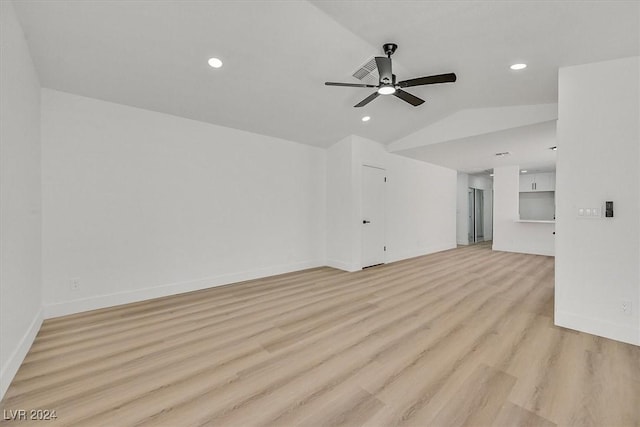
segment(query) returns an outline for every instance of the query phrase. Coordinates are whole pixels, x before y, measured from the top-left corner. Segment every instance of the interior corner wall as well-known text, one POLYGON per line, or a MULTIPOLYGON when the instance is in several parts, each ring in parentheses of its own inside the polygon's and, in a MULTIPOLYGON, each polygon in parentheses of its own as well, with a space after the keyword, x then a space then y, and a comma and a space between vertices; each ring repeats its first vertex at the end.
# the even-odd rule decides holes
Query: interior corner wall
POLYGON ((493 195, 493 250, 552 256, 555 254, 555 243, 554 239, 555 223, 529 223, 517 222, 519 218, 519 165, 494 168, 493 195))
POLYGON ((40 167, 41 155, 40 132, 40 84, 21 28, 10 1, 0 1, 0 104, 0 400, 4 394, 33 342, 42 322, 41 253, 41 178, 40 167))
POLYGON ((347 271, 354 271, 361 268, 357 264, 354 243, 356 238, 353 224, 357 221, 356 216, 356 192, 354 188, 353 167, 353 149, 352 136, 349 136, 327 148, 327 218, 326 222, 327 226, 326 237, 327 265, 336 268, 347 271))
POLYGON ((387 162, 386 223, 387 263, 456 248, 456 171, 451 169, 393 154, 387 154, 387 162))
POLYGON ((348 271, 356 271, 362 268, 361 252, 362 232, 361 196, 362 192, 362 167, 366 165, 385 169, 388 174, 385 195, 385 224, 386 262, 392 262, 456 247, 456 171, 389 153, 383 145, 365 138, 353 135, 338 142, 328 149, 327 160, 327 196, 328 206, 327 255, 328 265, 348 271))
POLYGON ((555 322, 558 325, 638 345, 640 341, 640 149, 640 57, 628 58, 562 68, 559 73, 559 101, 557 179, 557 235, 555 322), (578 208, 604 208, 604 201, 614 201, 614 217, 598 219, 579 217, 578 208), (625 313, 622 306, 626 304, 628 308, 625 313))
POLYGON ((456 208, 456 239, 458 245, 469 245, 469 200, 468 196, 469 180, 469 175, 465 173, 459 172, 457 174, 457 185, 456 208))
POLYGON ((297 270, 325 265, 325 184, 326 150, 302 144, 61 92, 42 89, 43 178, 43 273, 45 316, 50 317, 168 295, 297 270), (71 281, 79 282, 79 289, 73 289, 71 281))

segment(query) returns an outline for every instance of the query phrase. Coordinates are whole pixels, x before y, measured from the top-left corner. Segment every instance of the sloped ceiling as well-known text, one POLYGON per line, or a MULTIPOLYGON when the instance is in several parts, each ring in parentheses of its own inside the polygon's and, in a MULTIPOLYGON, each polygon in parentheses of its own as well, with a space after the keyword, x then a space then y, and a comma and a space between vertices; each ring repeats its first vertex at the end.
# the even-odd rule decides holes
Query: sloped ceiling
POLYGON ((557 145, 556 140, 556 121, 552 120, 535 124, 522 126, 450 140, 445 142, 423 145, 395 152, 398 154, 455 169, 466 173, 475 174, 486 172, 500 166, 517 165, 532 172, 554 170, 557 153, 549 148, 557 145), (496 153, 510 152, 505 156, 496 156, 496 153))
POLYGON ((25 0, 14 2, 44 87, 324 147, 354 133, 386 144, 400 140, 462 110, 557 103, 557 69, 563 66, 638 55, 640 3, 609 1, 530 1, 238 1, 43 1, 25 0), (389 40, 400 44, 394 58, 394 70, 400 79, 447 72, 457 72, 458 83, 410 89, 428 102, 416 109, 394 97, 381 97, 361 110, 352 107, 372 91, 365 89, 324 87, 324 81, 355 81, 350 74, 372 56, 381 54, 381 45, 389 40), (221 57, 225 67, 215 71, 206 64, 210 56, 221 57), (508 69, 510 63, 527 62, 530 67, 518 73, 508 69), (365 124, 359 119, 366 114, 373 118, 365 124))

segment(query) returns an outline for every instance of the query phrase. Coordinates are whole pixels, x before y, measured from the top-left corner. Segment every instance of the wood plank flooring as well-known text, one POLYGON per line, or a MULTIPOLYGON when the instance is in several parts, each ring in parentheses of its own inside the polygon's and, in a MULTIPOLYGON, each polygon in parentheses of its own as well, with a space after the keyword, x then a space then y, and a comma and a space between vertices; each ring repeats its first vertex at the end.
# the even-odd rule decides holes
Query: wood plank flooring
POLYGON ((640 426, 640 348, 553 326, 554 259, 549 257, 490 251, 486 245, 475 245, 350 273, 325 267, 45 321, 32 347, 1 404, 5 416, 18 409, 56 410, 57 419, 49 421, 0 421, 5 425, 124 426, 332 426, 337 425, 362 426, 640 426))

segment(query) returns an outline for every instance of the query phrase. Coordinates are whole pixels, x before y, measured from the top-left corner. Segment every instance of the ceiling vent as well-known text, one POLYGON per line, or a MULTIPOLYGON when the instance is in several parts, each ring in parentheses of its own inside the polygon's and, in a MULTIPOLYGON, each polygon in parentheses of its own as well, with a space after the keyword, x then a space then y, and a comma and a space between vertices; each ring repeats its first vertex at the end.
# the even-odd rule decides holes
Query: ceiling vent
POLYGON ((352 76, 366 84, 370 84, 377 85, 379 82, 379 76, 375 60, 375 57, 373 57, 356 70, 352 75, 352 76))
POLYGON ((512 154, 509 152, 498 152, 500 153, 496 153, 495 156, 500 157, 506 156, 512 154))

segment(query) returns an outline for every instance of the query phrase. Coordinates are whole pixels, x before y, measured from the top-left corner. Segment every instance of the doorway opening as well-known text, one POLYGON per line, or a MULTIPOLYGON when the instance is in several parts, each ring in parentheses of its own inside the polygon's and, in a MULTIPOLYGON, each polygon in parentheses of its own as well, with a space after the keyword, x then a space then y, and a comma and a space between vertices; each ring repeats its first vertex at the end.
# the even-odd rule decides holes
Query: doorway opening
POLYGON ((486 206, 488 200, 486 200, 485 190, 470 187, 468 190, 468 198, 469 212, 468 216, 469 220, 468 227, 468 238, 469 244, 483 242, 492 238, 485 233, 487 227, 491 226, 490 221, 492 221, 491 215, 491 209, 486 206))

